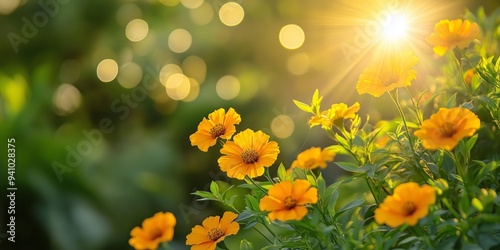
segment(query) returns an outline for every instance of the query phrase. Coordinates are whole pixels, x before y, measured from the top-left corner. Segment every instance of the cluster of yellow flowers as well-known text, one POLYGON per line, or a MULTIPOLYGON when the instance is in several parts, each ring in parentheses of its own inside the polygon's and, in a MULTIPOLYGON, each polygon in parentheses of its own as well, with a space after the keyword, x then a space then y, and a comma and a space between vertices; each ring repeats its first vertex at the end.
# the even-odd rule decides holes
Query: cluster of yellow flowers
MULTIPOLYGON (((190 136, 191 143, 205 153, 220 140, 223 144, 220 150, 221 156, 218 160, 219 167, 229 177, 254 183, 252 179, 264 175, 265 169, 273 165, 277 159, 280 150, 277 142, 270 140, 270 136, 261 131, 245 130, 236 134, 236 126, 242 121, 240 116, 232 107, 227 111, 221 107, 210 114, 200 122, 196 132, 190 136)), ((480 120, 472 111, 458 106, 457 108, 441 108, 427 120, 423 121, 413 135, 420 139, 422 147, 429 150, 442 149, 452 151, 463 138, 473 136, 480 127, 480 120)), ((291 177, 271 184, 260 199, 258 207, 272 221, 302 220, 309 213, 309 205, 318 203, 318 188, 309 180, 291 177)), ((436 202, 436 189, 426 184, 421 186, 415 182, 407 182, 397 186, 374 211, 374 219, 379 224, 385 224, 391 227, 398 227, 405 224, 414 225, 428 214, 429 207, 436 202)), ((368 94, 377 97, 400 88, 410 86, 412 81, 418 76, 414 67, 419 60, 410 50, 381 59, 363 71, 356 86, 358 94, 368 94)), ((228 236, 237 234, 240 228, 237 221, 238 214, 228 211, 222 216, 212 216, 205 219, 202 224, 195 226, 186 238, 186 244, 191 245, 193 250, 213 249, 228 236)), ((428 37, 427 41, 434 46, 435 53, 442 56, 449 50, 466 47, 481 34, 478 25, 467 20, 444 20, 436 24, 434 33, 428 37)), ((331 134, 344 127, 344 121, 358 119, 359 102, 349 106, 343 103, 331 105, 330 109, 321 111, 319 105, 321 99, 316 90, 311 106, 294 100, 299 108, 313 115, 308 122, 311 127, 318 126, 331 134)), ((137 249, 156 249, 160 243, 172 240, 176 220, 172 213, 156 213, 152 218, 145 219, 141 228, 137 227, 131 231, 130 245, 137 249)), ((318 168, 323 169, 335 158, 335 152, 327 148, 312 147, 299 154, 288 169, 287 176, 297 168, 308 171, 318 168)))

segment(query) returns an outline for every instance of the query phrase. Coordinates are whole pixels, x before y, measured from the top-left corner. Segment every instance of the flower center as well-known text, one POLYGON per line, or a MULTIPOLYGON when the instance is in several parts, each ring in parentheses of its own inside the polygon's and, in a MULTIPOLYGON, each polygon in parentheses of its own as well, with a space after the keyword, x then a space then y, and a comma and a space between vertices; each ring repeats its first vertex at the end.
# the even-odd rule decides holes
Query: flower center
POLYGON ((387 77, 386 84, 386 86, 388 86, 392 84, 397 83, 399 80, 399 76, 394 73, 390 73, 387 77))
POLYGON ((259 156, 257 151, 253 149, 248 149, 242 152, 241 157, 245 164, 250 164, 258 161, 259 156))
POLYGON ((287 196, 283 201, 284 206, 288 209, 290 209, 294 208, 297 204, 297 200, 291 196, 287 196))
POLYGON ((224 233, 218 228, 212 228, 208 231, 207 236, 211 241, 216 241, 223 236, 224 233))
POLYGON ((454 124, 449 122, 444 122, 439 129, 443 137, 452 137, 455 133, 456 131, 455 126, 454 124))
POLYGON ((416 210, 416 205, 415 203, 410 201, 406 201, 403 205, 403 211, 404 215, 408 216, 413 214, 416 210))
POLYGON ((154 229, 153 230, 150 235, 151 235, 151 239, 154 240, 155 240, 161 237, 162 235, 162 231, 156 228, 154 229))
POLYGON ((217 138, 225 133, 225 127, 221 124, 216 124, 215 126, 210 129, 210 134, 214 139, 217 138))
POLYGON ((314 165, 316 161, 313 159, 308 159, 308 160, 304 162, 304 168, 308 170, 311 169, 314 165))

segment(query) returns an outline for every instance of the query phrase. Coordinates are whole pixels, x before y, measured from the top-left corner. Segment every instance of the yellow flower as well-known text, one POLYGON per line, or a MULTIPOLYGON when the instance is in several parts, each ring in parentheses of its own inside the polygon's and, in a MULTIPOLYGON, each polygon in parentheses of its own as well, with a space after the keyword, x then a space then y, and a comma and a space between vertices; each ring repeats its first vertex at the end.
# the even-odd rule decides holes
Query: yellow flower
POLYGON ((131 237, 129 240, 129 244, 133 247, 138 250, 144 250, 149 249, 153 250, 157 249, 160 243, 164 242, 168 242, 172 240, 174 233, 174 227, 176 224, 176 219, 172 213, 168 212, 163 213, 159 212, 152 217, 145 219, 142 224, 142 228, 138 227, 133 228, 131 232, 131 237))
POLYGON ((462 138, 473 136, 480 126, 480 120, 474 113, 467 109, 463 108, 453 108, 449 109, 445 108, 440 108, 438 112, 434 114, 428 119, 423 122, 420 129, 414 132, 414 135, 421 139, 424 148, 433 150, 440 148, 450 151, 455 147, 462 138))
POLYGON ((296 167, 308 170, 313 169, 319 167, 323 169, 327 167, 327 162, 333 161, 335 154, 329 150, 325 149, 321 150, 321 148, 317 147, 312 147, 302 152, 298 155, 296 160, 292 163, 291 168, 296 167))
POLYGON ((434 32, 427 38, 427 42, 434 45, 434 51, 437 55, 442 56, 446 53, 447 50, 451 50, 455 47, 462 49, 467 47, 471 41, 479 37, 481 32, 477 23, 466 20, 457 19, 452 21, 448 20, 442 20, 434 26, 434 32))
POLYGON ((252 129, 246 129, 245 131, 241 132, 234 136, 233 141, 226 142, 220 151, 223 155, 217 160, 222 171, 227 172, 228 177, 239 179, 243 179, 247 176, 253 178, 263 175, 265 167, 269 167, 276 161, 279 150, 278 144, 273 141, 269 141, 269 136, 261 131, 254 132, 252 129))
POLYGON ((326 129, 331 127, 333 125, 328 117, 328 111, 322 111, 320 115, 316 115, 312 116, 308 122, 311 128, 315 126, 320 125, 324 128, 326 129))
POLYGON ((436 197, 434 188, 428 185, 424 185, 421 187, 416 183, 410 182, 399 185, 395 188, 393 195, 387 197, 374 212, 375 221, 379 224, 386 224, 391 227, 397 227, 406 223, 411 226, 416 225, 419 219, 424 218, 428 213, 429 206, 435 203, 436 197))
POLYGON ((308 213, 308 209, 304 206, 307 204, 315 204, 318 200, 318 192, 316 188, 309 186, 311 185, 307 180, 298 179, 293 182, 288 180, 286 180, 271 187, 268 191, 268 195, 264 196, 260 201, 259 207, 261 211, 269 211, 269 218, 272 220, 288 221, 289 220, 300 220, 308 213))
POLYGON ((357 102, 350 107, 343 103, 335 104, 334 103, 328 111, 328 116, 331 122, 331 123, 335 123, 337 120, 344 119, 354 119, 356 114, 359 110, 361 105, 357 102))
POLYGON ((224 240, 227 236, 236 234, 239 230, 239 224, 236 222, 234 222, 238 215, 232 212, 225 212, 222 217, 218 216, 211 216, 207 218, 202 222, 202 226, 198 225, 192 228, 191 233, 186 236, 186 245, 192 245, 191 250, 212 250, 216 249, 216 244, 224 240))
POLYGON ((366 68, 360 76, 356 88, 360 95, 367 93, 375 97, 379 97, 386 92, 396 89, 396 88, 410 86, 412 80, 416 79, 416 71, 412 68, 418 63, 418 59, 410 50, 402 53, 385 58, 370 67, 366 68))
POLYGON ((360 104, 357 102, 349 107, 345 103, 333 104, 329 109, 324 111, 318 116, 316 115, 311 117, 309 121, 310 127, 321 125, 325 129, 331 128, 331 126, 340 120, 349 119, 353 119, 360 108, 360 104))
POLYGON ((209 147, 214 146, 218 138, 225 139, 230 139, 232 135, 236 132, 235 124, 239 124, 241 122, 241 118, 239 114, 235 112, 234 108, 230 108, 226 114, 225 110, 221 108, 209 114, 208 119, 205 118, 199 123, 197 131, 190 136, 191 146, 197 146, 202 151, 207 152, 209 147))

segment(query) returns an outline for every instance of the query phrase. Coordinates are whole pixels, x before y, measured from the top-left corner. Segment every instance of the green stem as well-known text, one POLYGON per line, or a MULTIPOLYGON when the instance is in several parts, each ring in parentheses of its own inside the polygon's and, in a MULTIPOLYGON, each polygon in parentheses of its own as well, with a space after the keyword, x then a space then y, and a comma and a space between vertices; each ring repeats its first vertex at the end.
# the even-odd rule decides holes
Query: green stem
POLYGON ((272 234, 275 239, 276 239, 281 243, 282 243, 281 241, 274 232, 267 224, 265 220, 263 218, 259 218, 261 219, 261 224, 272 234))
POLYGON ((364 178, 369 188, 372 195, 373 196, 376 203, 378 205, 380 204, 378 198, 376 194, 375 196, 375 194, 369 179, 367 176, 366 178, 364 178))
POLYGON ((255 186, 259 189, 265 194, 267 195, 267 191, 256 183, 253 179, 247 176, 245 176, 245 178, 248 182, 249 181, 255 186))
POLYGON ((273 243, 268 237, 255 227, 252 228, 255 230, 266 239, 269 243, 273 244, 273 243))
POLYGON ((233 210, 233 212, 237 212, 235 213, 240 214, 240 211, 234 207, 234 205, 229 204, 224 201, 224 204, 229 207, 229 208, 233 210))
POLYGON ((397 88, 393 95, 391 91, 390 96, 393 102, 394 102, 401 117, 404 125, 405 132, 409 142, 411 151, 412 153, 412 158, 415 164, 415 168, 417 173, 423 178, 426 180, 431 178, 429 177, 427 173, 420 168, 420 164, 417 160, 417 155, 415 151, 413 141, 410 133, 408 128, 406 118, 403 111, 398 99, 398 95, 397 88), (424 172, 424 174, 421 173, 424 172))
MULTIPOLYGON (((453 54, 454 60, 457 65, 460 75, 460 80, 464 86, 464 87, 467 91, 471 98, 474 98, 474 95, 472 91, 469 87, 465 81, 464 77, 463 76, 464 74, 462 66, 459 59, 455 54, 454 52, 453 54)), ((462 54, 463 53, 459 52, 460 56, 462 56, 462 54)))
POLYGON ((272 184, 274 184, 274 182, 271 177, 269 173, 269 169, 268 167, 266 168, 265 169, 264 175, 268 181, 272 184))
POLYGON ((453 207, 450 203, 448 199, 447 198, 443 198, 441 199, 443 203, 446 207, 457 219, 462 218, 462 216, 460 216, 460 215, 453 207))
POLYGON ((166 250, 172 250, 172 249, 168 243, 167 242, 163 242, 162 244, 161 242, 160 248, 166 250))
MULTIPOLYGON (((410 98, 410 99, 412 102, 412 104, 415 109, 417 116, 417 120, 419 125, 421 125, 423 121, 422 120, 422 114, 417 104, 414 99, 415 98, 410 98)), ((405 86, 405 89, 410 97, 412 96, 410 91, 407 86, 406 88, 405 86)))
POLYGON ((429 246, 431 246, 433 250, 435 248, 433 243, 431 242, 428 234, 420 226, 416 225, 416 226, 409 227, 410 231, 411 231, 417 236, 420 238, 424 238, 423 239, 429 246))

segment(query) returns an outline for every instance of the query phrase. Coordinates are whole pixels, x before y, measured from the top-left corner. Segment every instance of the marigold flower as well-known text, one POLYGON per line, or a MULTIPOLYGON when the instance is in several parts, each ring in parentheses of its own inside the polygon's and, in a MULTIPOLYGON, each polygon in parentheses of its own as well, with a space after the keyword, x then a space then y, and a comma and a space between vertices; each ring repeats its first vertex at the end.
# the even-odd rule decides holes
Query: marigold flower
POLYGON ((361 105, 357 102, 352 105, 352 106, 348 107, 346 104, 342 103, 336 104, 332 104, 331 108, 328 111, 328 116, 333 124, 334 122, 341 119, 354 119, 356 114, 359 110, 361 105))
POLYGON ((409 182, 397 186, 394 191, 393 195, 385 197, 385 199, 374 212, 375 221, 379 224, 385 224, 394 228, 402 225, 406 223, 411 226, 416 225, 419 219, 424 218, 428 213, 429 206, 435 203, 436 197, 434 188, 428 185, 424 185, 420 187, 417 183, 409 182))
POLYGON ((464 74, 464 79, 465 83, 469 84, 470 85, 474 76, 476 73, 475 69, 471 69, 467 70, 464 74))
POLYGON ((129 240, 129 244, 133 247, 138 250, 156 250, 161 242, 168 242, 172 240, 174 233, 174 227, 176 224, 176 219, 172 213, 168 212, 163 213, 158 211, 153 217, 147 218, 142 222, 142 228, 138 227, 133 228, 131 232, 131 237, 129 240))
POLYGON ((209 147, 214 146, 218 138, 225 139, 229 140, 236 131, 235 124, 239 124, 241 122, 241 118, 239 114, 235 112, 234 108, 230 108, 226 114, 225 109, 221 108, 216 110, 208 115, 209 119, 203 118, 203 120, 199 123, 197 131, 190 136, 191 146, 197 146, 202 151, 207 152, 209 147))
POLYGON ((396 89, 396 88, 410 86, 412 80, 416 79, 416 71, 412 68, 418 63, 418 58, 410 51, 406 51, 406 52, 388 57, 370 67, 366 68, 360 76, 356 88, 360 95, 367 93, 375 97, 379 97, 386 92, 396 89))
POLYGON ((315 204, 318 200, 318 192, 316 188, 312 187, 310 183, 306 180, 298 179, 293 182, 289 180, 286 180, 271 187, 268 191, 268 195, 265 196, 260 200, 259 207, 261 211, 269 211, 269 218, 272 220, 288 221, 289 220, 300 220, 308 213, 308 209, 304 206, 307 204, 315 204))
POLYGON ((420 129, 414 132, 414 135, 421 139, 424 148, 433 150, 436 149, 444 149, 450 151, 455 147, 462 138, 473 136, 480 126, 480 119, 471 111, 464 108, 453 108, 449 109, 445 108, 440 108, 438 112, 434 114, 428 119, 423 122, 420 129))
POLYGON ((312 147, 298 154, 297 159, 292 163, 291 168, 296 167, 308 170, 313 169, 319 167, 323 169, 327 167, 327 162, 333 161, 335 154, 331 151, 327 149, 322 149, 318 147, 312 147))
POLYGON ((376 138, 374 143, 375 147, 379 149, 384 148, 391 139, 390 137, 386 135, 383 135, 376 138))
POLYGON ((320 125, 324 128, 329 128, 339 120, 349 119, 353 119, 360 108, 360 104, 357 102, 349 107, 345 103, 333 104, 329 109, 322 112, 320 116, 312 116, 308 122, 310 125, 310 127, 320 125))
POLYGON ((427 42, 435 46, 433 49, 437 55, 442 56, 447 52, 445 51, 451 50, 455 47, 462 49, 467 47, 471 41, 479 37, 480 35, 480 30, 478 24, 474 22, 470 22, 469 20, 465 20, 457 19, 451 21, 447 19, 441 21, 435 25, 434 29, 434 33, 427 37, 427 42))
POLYGON ((321 127, 327 129, 327 128, 331 128, 332 124, 329 118, 328 117, 328 111, 326 110, 322 112, 321 113, 319 116, 317 115, 312 116, 309 120, 308 123, 309 124, 311 128, 318 125, 319 125, 323 126, 321 127))
POLYGON ((222 217, 218 216, 211 216, 207 218, 202 222, 202 226, 198 225, 192 228, 191 233, 186 236, 186 245, 192 245, 190 250, 212 250, 216 249, 216 244, 224 240, 227 236, 236 234, 239 230, 239 224, 234 221, 238 215, 232 212, 225 212, 222 217))
POLYGON ((223 155, 217 160, 222 171, 226 172, 229 177, 242 180, 246 176, 253 178, 263 175, 265 167, 269 167, 276 161, 278 153, 280 152, 277 142, 273 141, 269 141, 269 136, 261 131, 254 132, 252 129, 246 129, 245 131, 241 132, 234 136, 233 141, 226 142, 220 151, 223 155))

